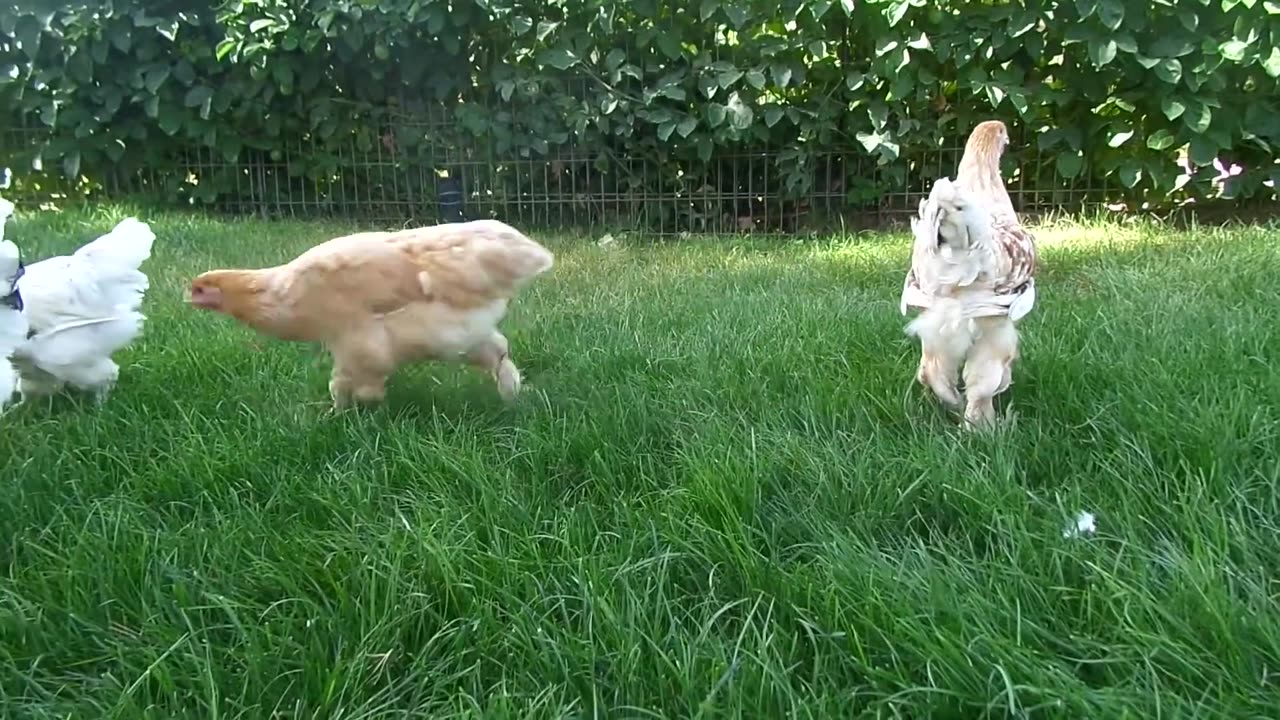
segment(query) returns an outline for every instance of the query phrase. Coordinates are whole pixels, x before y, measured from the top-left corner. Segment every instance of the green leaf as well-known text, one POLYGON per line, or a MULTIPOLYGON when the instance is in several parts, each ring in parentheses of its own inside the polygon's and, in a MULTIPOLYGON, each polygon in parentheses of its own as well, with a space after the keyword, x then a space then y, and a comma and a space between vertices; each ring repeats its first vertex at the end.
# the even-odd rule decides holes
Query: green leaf
POLYGON ((159 115, 158 120, 158 124, 162 131, 171 136, 175 135, 182 128, 182 118, 181 114, 170 109, 165 109, 159 115))
POLYGON ((1262 62, 1262 66, 1265 72, 1273 78, 1280 77, 1280 47, 1273 47, 1269 56, 1262 62))
POLYGON ((119 52, 127 54, 132 48, 132 23, 112 23, 111 29, 108 33, 108 40, 119 52))
POLYGON ((763 89, 767 82, 766 78, 763 72, 753 69, 746 72, 745 77, 746 82, 754 88, 758 90, 763 89))
POLYGON ((1100 67, 1106 66, 1115 58, 1117 51, 1117 46, 1114 40, 1109 38, 1101 39, 1095 39, 1089 40, 1089 56, 1095 66, 1100 67))
POLYGON ((1166 150, 1174 146, 1176 139, 1174 135, 1169 130, 1161 129, 1147 137, 1146 142, 1147 147, 1153 150, 1160 151, 1166 150))
POLYGON ((725 8, 725 12, 729 18, 730 22, 735 29, 741 29, 745 23, 749 16, 748 10, 740 5, 735 3, 725 8))
POLYGON ((1120 27, 1124 20, 1125 14, 1125 9, 1121 0, 1101 0, 1098 6, 1098 16, 1103 25, 1110 30, 1115 31, 1120 27))
POLYGON ((699 90, 705 98, 710 99, 714 98, 720 87, 715 77, 707 74, 702 74, 698 79, 699 90))
POLYGON ((720 88, 727 89, 743 77, 744 73, 736 69, 726 70, 717 74, 717 80, 720 88))
POLYGON ((657 133, 660 140, 667 142, 672 134, 676 127, 675 123, 667 120, 659 125, 657 133))
POLYGON ((868 153, 873 152, 881 146, 885 140, 885 136, 877 132, 870 133, 858 132, 855 137, 868 153))
POLYGON ((272 27, 275 23, 274 19, 267 18, 260 18, 251 22, 248 29, 250 34, 256 34, 265 29, 272 27))
POLYGON ((1134 131, 1130 130, 1125 130, 1112 134, 1108 141, 1108 147, 1117 148, 1125 143, 1134 135, 1134 131))
POLYGON ((190 108, 200 106, 209 100, 212 96, 213 92, 209 87, 198 85, 191 88, 186 94, 184 100, 184 106, 190 108))
POLYGON ((727 116, 727 107, 721 104, 713 102, 707 105, 707 119, 711 128, 715 128, 724 124, 727 116))
POLYGON ((841 7, 846 16, 852 16, 855 9, 855 0, 840 0, 841 7))
POLYGON ((19 15, 13 30, 13 36, 19 43, 24 54, 29 58, 33 59, 37 57, 41 42, 41 27, 34 17, 29 15, 19 15))
POLYGON ((610 50, 605 59, 606 66, 610 71, 615 70, 626 60, 626 52, 620 48, 614 48, 610 50))
POLYGON ((1173 121, 1183 115, 1186 109, 1186 105, 1181 101, 1175 98, 1166 97, 1162 99, 1162 109, 1168 120, 1173 121))
POLYGON ((1121 183, 1125 188, 1130 189, 1136 186, 1141 179, 1143 174, 1142 166, 1137 162, 1133 160, 1124 160, 1117 170, 1117 174, 1121 183))
POLYGON ((1150 50, 1150 56, 1163 58, 1174 57, 1181 57, 1191 53, 1195 50, 1195 45, 1188 41, 1186 37, 1179 33, 1171 33, 1158 36, 1152 44, 1150 50))
POLYGON ((216 45, 215 52, 215 57, 218 61, 222 61, 235 50, 238 44, 234 39, 229 38, 225 38, 216 45))
POLYGON ((196 75, 194 68, 187 60, 183 59, 176 63, 172 69, 172 76, 184 85, 189 86, 195 81, 196 75))
POLYGON ((1010 101, 1018 112, 1020 116, 1025 116, 1029 107, 1029 104, 1026 96, 1021 90, 1015 89, 1010 89, 1008 93, 1010 101))
POLYGON ((733 92, 730 96, 727 110, 730 122, 733 127, 738 130, 745 130, 749 128, 754 119, 754 112, 750 106, 744 103, 737 92, 733 92))
POLYGON ((171 71, 167 65, 159 65, 151 68, 144 72, 144 86, 150 94, 155 94, 170 75, 171 71))
POLYGON ((1096 11, 1098 3, 1097 0, 1075 0, 1075 5, 1080 18, 1081 19, 1086 19, 1096 11))
POLYGON ((775 83, 779 88, 784 88, 789 84, 792 77, 792 69, 786 65, 780 64, 774 64, 771 68, 775 83))
POLYGON ((1219 51, 1223 58, 1233 62, 1239 62, 1243 59, 1249 46, 1249 43, 1236 39, 1221 43, 1219 46, 1219 51))
POLYGON ((660 50, 670 59, 674 60, 683 56, 683 49, 681 45, 679 36, 671 33, 664 33, 657 36, 657 44, 660 50))
POLYGON ((681 121, 677 126, 676 129, 680 136, 687 138, 697 127, 697 117, 690 116, 681 121))
POLYGON ((910 8, 911 4, 908 0, 896 0, 890 3, 889 8, 885 13, 888 18, 890 27, 897 26, 902 20, 907 12, 910 8))
POLYGON ((544 65, 549 65, 561 71, 569 69, 578 62, 578 58, 570 51, 564 48, 554 48, 542 52, 539 56, 539 62, 544 65))
POLYGON ((1208 129, 1213 120, 1213 111, 1210 107, 1202 102, 1197 102, 1189 107, 1183 117, 1183 121, 1191 131, 1199 135, 1208 129))
POLYGON ((1164 82, 1173 85, 1177 85, 1182 76, 1182 67, 1181 63, 1178 59, 1168 58, 1159 61, 1154 68, 1156 76, 1164 82))
POLYGON ((1201 134, 1208 130, 1212 120, 1212 111, 1210 107, 1203 103, 1196 103, 1188 107, 1183 119, 1188 128, 1194 133, 1201 134))
POLYGON ((714 151, 714 145, 712 141, 709 137, 704 136, 697 139, 697 148, 698 156, 701 162, 706 163, 710 161, 714 151))
POLYGON ((544 42, 549 35, 556 30, 560 23, 543 20, 538 23, 536 34, 538 42, 544 42))
POLYGON ((775 126, 784 115, 783 109, 777 106, 770 106, 765 109, 764 116, 764 120, 767 127, 771 128, 775 126))
POLYGON ((514 15, 511 19, 511 24, 512 32, 517 36, 523 35, 528 32, 533 28, 533 21, 525 15, 514 15))
POLYGON ((699 15, 701 20, 705 21, 713 15, 719 7, 719 0, 701 0, 699 15))
POLYGON ((1064 178, 1071 179, 1077 177, 1082 169, 1083 159, 1080 153, 1076 152, 1063 152, 1058 155, 1055 163, 1058 174, 1064 178))
POLYGON ((1188 151, 1188 155, 1193 164, 1200 166, 1204 166, 1211 165, 1217 157, 1219 149, 1218 145, 1206 136, 1192 138, 1188 151))

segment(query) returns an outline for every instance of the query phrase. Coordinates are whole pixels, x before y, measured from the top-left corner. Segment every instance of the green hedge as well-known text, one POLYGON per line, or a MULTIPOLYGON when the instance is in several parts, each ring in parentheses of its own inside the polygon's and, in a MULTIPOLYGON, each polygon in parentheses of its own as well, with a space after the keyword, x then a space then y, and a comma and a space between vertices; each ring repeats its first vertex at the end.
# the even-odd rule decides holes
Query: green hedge
POLYGON ((701 173, 715 157, 753 147, 774 147, 782 194, 801 195, 812 188, 818 159, 842 146, 868 154, 876 168, 843 184, 851 202, 866 201, 889 188, 928 183, 933 170, 915 168, 922 158, 957 143, 976 121, 996 116, 1027 132, 1047 161, 1022 170, 1023 182, 1109 184, 1132 202, 1164 203, 1213 191, 1214 159, 1246 168, 1227 185, 1228 197, 1273 197, 1280 143, 1280 0, 1082 0, 1038 3, 817 0, 618 0, 270 0, 34 3, 0 6, 0 122, 36 128, 26 149, 9 133, 2 153, 20 182, 45 183, 58 173, 88 182, 146 171, 169 191, 212 202, 238 193, 233 169, 212 170, 192 186, 182 164, 197 147, 228 163, 281 154, 303 141, 309 150, 292 154, 291 174, 316 180, 339 175, 345 148, 373 149, 393 133, 397 151, 411 157, 425 147, 469 148, 476 157, 552 157, 568 144, 599 149, 596 170, 606 173, 612 158, 648 157, 665 170, 645 192, 657 192, 701 173), (447 106, 451 120, 430 132, 396 132, 396 116, 420 113, 447 106), (1199 170, 1187 181, 1177 159, 1182 151, 1199 170))

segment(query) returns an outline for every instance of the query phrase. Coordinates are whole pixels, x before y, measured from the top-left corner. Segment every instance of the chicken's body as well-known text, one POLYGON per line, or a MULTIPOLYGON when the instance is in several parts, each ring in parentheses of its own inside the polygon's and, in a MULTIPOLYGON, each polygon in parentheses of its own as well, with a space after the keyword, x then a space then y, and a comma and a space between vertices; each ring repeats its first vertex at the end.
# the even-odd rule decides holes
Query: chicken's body
POLYGON ((117 224, 110 232, 83 246, 72 255, 49 258, 28 266, 19 283, 31 336, 15 351, 14 361, 20 372, 22 398, 53 393, 66 384, 95 393, 99 401, 104 401, 119 376, 119 368, 111 356, 137 338, 146 317, 139 310, 150 281, 139 267, 149 257, 155 236, 147 224, 130 217, 117 224))
POLYGON ((931 389, 943 403, 955 408, 963 406, 968 427, 988 426, 996 420, 993 399, 1009 387, 1013 362, 1018 358, 1018 336, 1015 323, 1034 307, 1036 258, 1034 239, 1020 224, 999 174, 999 161, 1008 138, 1005 129, 999 121, 988 121, 977 126, 969 138, 956 181, 939 179, 912 222, 914 240, 911 267, 904 284, 900 309, 904 315, 913 307, 923 312, 907 326, 907 333, 920 338, 923 351, 916 379, 931 389), (963 366, 964 401, 957 387, 957 376, 963 366))
POLYGON ((195 306, 226 313, 264 334, 283 340, 322 343, 335 359, 329 390, 336 409, 349 405, 351 401, 378 402, 385 396, 385 381, 398 366, 421 360, 462 360, 492 373, 503 397, 512 400, 519 390, 521 376, 509 356, 507 339, 496 329, 516 291, 552 266, 553 256, 545 248, 504 223, 486 220, 390 232, 369 232, 336 238, 316 246, 284 265, 256 270, 218 270, 203 274, 193 282, 192 301, 195 306))
POLYGON ((0 412, 11 400, 18 384, 18 374, 10 359, 14 351, 24 342, 28 329, 27 321, 22 312, 23 306, 22 296, 17 288, 17 283, 23 272, 20 251, 14 243, 4 240, 4 227, 14 208, 11 202, 0 197, 0 412))

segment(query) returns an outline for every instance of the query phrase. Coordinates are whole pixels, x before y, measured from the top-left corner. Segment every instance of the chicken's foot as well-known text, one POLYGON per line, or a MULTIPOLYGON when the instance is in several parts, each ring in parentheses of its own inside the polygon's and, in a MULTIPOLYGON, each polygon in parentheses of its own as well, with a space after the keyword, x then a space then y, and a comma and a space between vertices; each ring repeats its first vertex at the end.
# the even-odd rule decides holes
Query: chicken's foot
POLYGON ((466 361, 473 366, 489 372, 494 379, 500 396, 507 402, 513 401, 519 393, 522 384, 520 372, 510 357, 508 340, 499 332, 494 331, 489 339, 471 349, 466 356, 466 361))

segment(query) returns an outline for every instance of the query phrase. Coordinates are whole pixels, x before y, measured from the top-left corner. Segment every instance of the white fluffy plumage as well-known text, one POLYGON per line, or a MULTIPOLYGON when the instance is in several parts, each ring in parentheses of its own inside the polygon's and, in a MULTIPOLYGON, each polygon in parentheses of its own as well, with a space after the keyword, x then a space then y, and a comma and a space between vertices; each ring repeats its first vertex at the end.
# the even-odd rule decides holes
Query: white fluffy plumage
POLYGON ((71 255, 49 258, 29 266, 18 284, 32 336, 14 352, 14 361, 21 373, 19 388, 23 398, 55 392, 65 385, 95 393, 102 402, 118 379, 119 369, 111 356, 137 338, 146 317, 139 310, 150 280, 139 268, 150 255, 155 235, 146 223, 127 217, 106 234, 89 243, 71 255))
MULTIPOLYGON (((17 372, 10 359, 15 350, 24 342, 28 326, 21 309, 21 302, 14 286, 21 266, 19 248, 12 242, 0 240, 0 412, 8 405, 16 389, 18 381, 17 372)), ((8 214, 0 206, 0 238, 2 238, 3 223, 8 214)))

